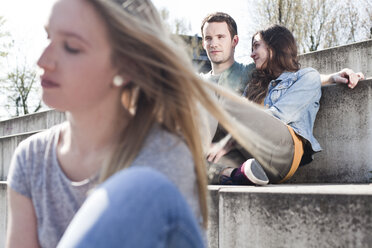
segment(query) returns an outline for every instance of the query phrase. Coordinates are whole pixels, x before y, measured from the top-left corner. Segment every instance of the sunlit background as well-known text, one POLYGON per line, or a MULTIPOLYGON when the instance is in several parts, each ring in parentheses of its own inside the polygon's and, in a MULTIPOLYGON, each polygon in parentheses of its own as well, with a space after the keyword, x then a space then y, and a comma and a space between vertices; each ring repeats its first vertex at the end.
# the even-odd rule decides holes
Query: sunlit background
MULTIPOLYGON (((9 55, 1 61, 0 77, 4 77, 10 70, 18 65, 24 65, 38 70, 36 62, 47 42, 44 27, 49 15, 52 6, 55 0, 0 0, 0 15, 5 19, 5 23, 0 27, 3 31, 8 32, 10 36, 1 39, 11 42, 12 46, 9 50, 9 55)), ((253 31, 250 23, 252 22, 248 12, 249 8, 248 5, 249 1, 243 0, 235 0, 237 5, 232 5, 224 0, 206 0, 202 1, 192 0, 185 1, 165 0, 155 0, 154 3, 159 10, 168 12, 167 20, 171 26, 175 22, 182 24, 184 34, 191 35, 200 35, 200 25, 201 21, 208 13, 216 11, 223 11, 228 13, 233 16, 239 24, 240 37, 241 43, 237 50, 237 59, 242 62, 247 61, 251 62, 245 43, 248 44, 249 36, 253 31)), ((9 112, 4 107, 7 102, 7 96, 4 94, 0 94, 0 120, 9 116, 9 112)))
MULTIPOLYGON (((278 18, 275 14, 277 0, 194 0, 153 0, 154 4, 162 14, 172 30, 181 34, 194 35, 200 35, 200 25, 203 18, 209 13, 217 11, 222 11, 231 15, 236 21, 238 25, 238 31, 240 40, 236 50, 236 60, 245 63, 250 63, 250 39, 254 32, 263 27, 264 19, 278 18)), ((0 49, 7 51, 9 55, 0 58, 0 81, 17 68, 26 68, 32 72, 41 73, 35 64, 47 42, 44 28, 52 6, 55 0, 0 0, 0 16, 4 22, 0 27, 0 49)), ((305 52, 312 49, 307 43, 312 33, 319 31, 323 9, 324 27, 334 31, 324 32, 318 39, 323 42, 317 45, 315 34, 313 48, 319 49, 326 47, 350 43, 371 38, 372 30, 372 0, 344 0, 335 2, 330 0, 312 0, 308 1, 300 0, 285 0, 280 2, 292 4, 290 13, 298 12, 302 15, 310 15, 315 14, 320 17, 312 19, 314 31, 304 29, 297 32, 297 36, 306 35, 308 37, 295 37, 299 40, 308 39, 299 44, 305 52), (315 13, 310 13, 313 7, 320 3, 325 3, 325 7, 315 13), (339 38, 331 38, 337 34, 339 38), (304 2, 309 5, 304 6, 304 2)), ((10 105, 6 90, 0 88, 0 120, 8 118, 15 113, 6 109, 6 105, 10 105)), ((291 20, 292 16, 287 16, 283 14, 282 21, 294 28, 302 22, 310 22, 304 18, 295 19, 291 20)), ((34 102, 29 104, 38 104, 39 99, 38 95, 40 90, 38 81, 30 97, 34 102)))

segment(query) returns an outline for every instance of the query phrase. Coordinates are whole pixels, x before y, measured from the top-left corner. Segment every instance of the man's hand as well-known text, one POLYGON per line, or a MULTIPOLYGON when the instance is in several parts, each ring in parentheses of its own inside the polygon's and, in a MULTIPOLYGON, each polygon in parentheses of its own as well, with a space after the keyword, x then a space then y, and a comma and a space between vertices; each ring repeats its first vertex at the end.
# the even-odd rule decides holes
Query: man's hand
POLYGON ((322 82, 322 86, 323 85, 334 83, 342 83, 347 84, 349 88, 353 88, 357 85, 359 81, 364 80, 364 76, 362 72, 355 73, 354 71, 348 68, 345 68, 340 71, 336 73, 328 75, 321 75, 322 82))
POLYGON ((226 154, 232 149, 234 142, 234 141, 231 137, 231 135, 227 135, 227 136, 218 142, 216 143, 212 143, 210 148, 208 152, 207 159, 210 162, 217 163, 221 157, 222 157, 226 154))

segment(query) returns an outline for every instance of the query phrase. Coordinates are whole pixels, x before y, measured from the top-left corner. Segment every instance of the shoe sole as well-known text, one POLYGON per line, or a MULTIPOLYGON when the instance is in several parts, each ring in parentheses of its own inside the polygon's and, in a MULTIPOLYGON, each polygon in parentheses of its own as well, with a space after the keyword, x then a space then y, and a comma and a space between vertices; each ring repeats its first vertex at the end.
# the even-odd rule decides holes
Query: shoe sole
POLYGON ((269 182, 269 180, 265 172, 262 168, 258 163, 253 163, 254 160, 252 159, 248 159, 244 164, 243 172, 248 179, 253 183, 257 185, 267 185, 269 182))

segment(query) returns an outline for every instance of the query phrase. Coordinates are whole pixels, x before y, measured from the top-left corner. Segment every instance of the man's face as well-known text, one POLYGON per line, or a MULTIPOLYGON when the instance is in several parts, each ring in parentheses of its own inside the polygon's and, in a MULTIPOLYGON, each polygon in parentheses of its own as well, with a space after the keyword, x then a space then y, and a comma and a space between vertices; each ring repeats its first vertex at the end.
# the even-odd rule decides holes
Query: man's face
POLYGON ((238 38, 236 35, 232 38, 227 25, 226 22, 212 22, 210 23, 205 23, 203 30, 203 46, 206 51, 209 58, 212 63, 217 64, 229 63, 234 61, 234 49, 238 42, 238 38))

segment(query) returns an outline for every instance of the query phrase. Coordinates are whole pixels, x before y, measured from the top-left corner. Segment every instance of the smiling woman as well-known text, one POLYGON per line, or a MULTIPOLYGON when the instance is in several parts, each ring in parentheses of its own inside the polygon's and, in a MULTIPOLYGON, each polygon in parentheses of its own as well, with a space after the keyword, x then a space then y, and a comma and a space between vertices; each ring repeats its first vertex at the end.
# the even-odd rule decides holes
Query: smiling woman
POLYGON ((261 69, 269 56, 269 51, 265 42, 264 42, 259 34, 258 34, 254 36, 252 43, 252 51, 251 56, 253 59, 257 69, 261 69))

